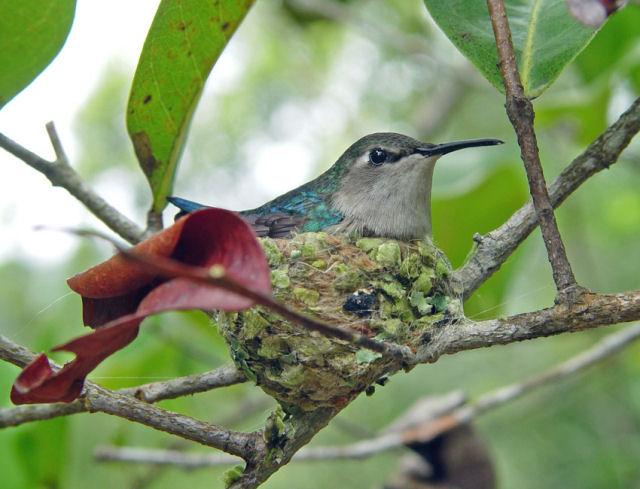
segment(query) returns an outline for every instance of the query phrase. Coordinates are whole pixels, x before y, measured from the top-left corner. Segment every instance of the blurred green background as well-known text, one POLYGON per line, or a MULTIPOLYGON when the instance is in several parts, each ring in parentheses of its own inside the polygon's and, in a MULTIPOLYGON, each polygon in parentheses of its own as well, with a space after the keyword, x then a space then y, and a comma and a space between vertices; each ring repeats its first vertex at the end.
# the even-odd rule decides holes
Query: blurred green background
MULTIPOLYGON (((442 159, 436 168, 433 205, 434 239, 457 268, 471 250, 473 234, 494 230, 529 197, 514 135, 504 112, 504 99, 455 49, 430 20, 421 2, 372 1, 343 2, 324 2, 260 1, 255 5, 213 73, 194 120, 176 182, 175 195, 234 209, 253 207, 325 170, 356 138, 374 131, 397 131, 432 142, 479 137, 499 137, 508 143, 490 151, 465 151, 442 159)), ((632 345, 619 355, 571 379, 544 388, 481 417, 475 424, 489 447, 501 488, 640 488, 640 345, 632 345)), ((164 448, 177 446, 196 453, 208 450, 134 424, 101 414, 85 414, 0 430, 2 488, 126 488, 221 487, 221 469, 182 470, 95 462, 91 452, 101 444, 164 448)), ((549 181, 619 115, 640 92, 640 8, 627 8, 613 18, 534 106, 543 167, 549 181)), ((615 328, 604 329, 459 354, 396 376, 372 397, 359 397, 311 445, 348 443, 357 439, 347 427, 376 431, 388 424, 419 397, 461 389, 473 397, 545 369, 585 349, 615 328)), ((558 210, 558 220, 578 281, 594 291, 613 292, 640 288, 640 144, 636 140, 616 165, 587 182, 558 210)), ((65 260, 45 264, 10 255, 0 266, 0 333, 39 352, 82 334, 79 297, 69 294, 65 279, 109 256, 108 246, 83 240, 65 260)), ((102 364, 89 378, 114 389, 201 372, 228 361, 227 349, 205 315, 197 313, 167 313, 147 320, 137 341, 102 364)), ((112 59, 94 92, 75 117, 75 144, 80 147, 73 166, 108 199, 115 180, 135 200, 137 218, 142 216, 151 199, 124 129, 124 110, 132 75, 112 59)), ((535 232, 496 274, 466 304, 466 316, 478 320, 551 306, 555 291, 539 232, 535 232)), ((392 473, 402 450, 361 461, 291 463, 263 485, 267 488, 379 487, 392 473)), ((259 429, 274 403, 255 387, 248 384, 159 404, 169 409, 242 430, 259 429)), ((19 368, 0 362, 0 407, 10 407, 8 393, 19 368)))

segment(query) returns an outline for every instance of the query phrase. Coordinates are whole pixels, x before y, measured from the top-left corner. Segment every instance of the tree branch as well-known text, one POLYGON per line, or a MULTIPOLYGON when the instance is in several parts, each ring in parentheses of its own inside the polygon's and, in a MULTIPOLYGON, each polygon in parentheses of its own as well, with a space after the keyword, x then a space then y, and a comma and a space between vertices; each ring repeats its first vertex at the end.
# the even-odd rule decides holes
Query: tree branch
POLYGON ((194 469, 206 467, 237 464, 242 460, 232 455, 225 454, 209 453, 188 453, 178 450, 157 450, 135 447, 125 447, 103 446, 97 448, 94 452, 94 457, 97 461, 108 462, 121 462, 176 466, 187 469, 194 469))
MULTIPOLYGON (((617 161, 620 155, 632 139, 640 130, 640 98, 637 98, 630 107, 581 154, 572 161, 554 180, 549 187, 549 193, 553 207, 557 207, 583 183, 592 176, 602 170, 607 169, 617 161)), ((465 300, 469 298, 506 260, 536 227, 538 223, 532 203, 530 200, 517 211, 500 227, 483 236, 477 235, 473 238, 479 245, 469 260, 460 268, 454 272, 454 277, 463 287, 465 300)))
MULTIPOLYGON (((24 406, 8 409, 0 409, 0 427, 14 426, 29 421, 39 420, 81 412, 102 412, 143 424, 168 433, 231 453, 249 460, 253 458, 262 456, 265 449, 261 436, 255 433, 249 434, 235 431, 156 407, 132 397, 128 392, 136 393, 139 388, 129 389, 119 392, 111 391, 91 382, 86 382, 84 392, 78 400, 68 404, 59 403, 50 405, 24 406)), ((155 400, 160 400, 159 392, 174 396, 179 379, 173 379, 172 384, 168 389, 158 389, 158 382, 150 391, 156 395, 155 400)), ((14 352, 17 364, 23 364, 29 350, 14 344, 10 351, 14 352)), ((228 386, 230 375, 209 375, 213 378, 223 377, 228 386)), ((8 359, 5 348, 0 348, 4 359, 8 359)), ((8 343, 6 339, 0 336, 3 343, 8 343)))
POLYGON ((158 430, 239 456, 248 460, 264 456, 265 448, 263 438, 257 433, 244 433, 231 430, 187 416, 172 412, 146 403, 128 395, 108 390, 96 384, 87 382, 82 396, 72 403, 21 407, 0 410, 0 427, 13 426, 27 422, 82 412, 101 412, 146 425, 158 430))
MULTIPOLYGON (((26 347, 16 343, 4 336, 0 334, 0 359, 7 362, 22 368, 29 364, 37 355, 26 347)), ((52 367, 56 368, 55 363, 51 362, 52 367)))
MULTIPOLYGON (((290 433, 278 442, 279 457, 265 457, 267 453, 273 448, 261 433, 239 433, 152 406, 131 397, 110 391, 95 385, 88 385, 83 398, 86 408, 91 412, 99 411, 125 418, 209 446, 215 447, 248 460, 244 474, 230 486, 235 489, 256 487, 282 466, 339 412, 340 408, 324 408, 294 416, 286 422, 290 433)), ((572 302, 558 304, 550 308, 500 319, 475 323, 469 321, 447 326, 427 345, 419 349, 416 360, 422 362, 435 362, 441 355, 496 344, 505 344, 526 339, 632 320, 640 318, 640 291, 612 295, 596 294, 585 292, 572 302)), ((406 436, 386 434, 374 443, 361 444, 354 452, 362 454, 408 442, 406 436)), ((31 354, 23 349, 9 345, 13 355, 3 354, 4 358, 14 356, 18 364, 28 361, 31 354)), ((453 426, 451 418, 444 418, 430 429, 435 435, 453 426)))
POLYGON ((137 225, 115 209, 86 185, 70 165, 52 121, 46 124, 47 131, 56 155, 56 160, 52 162, 46 160, 28 150, 6 136, 0 133, 0 146, 4 149, 47 177, 53 186, 58 186, 65 189, 111 229, 124 239, 133 244, 140 241, 143 231, 137 225))
POLYGON ((540 161, 536 137, 534 129, 534 112, 531 102, 525 95, 518 71, 506 12, 503 0, 487 0, 490 15, 496 41, 499 60, 499 67, 503 78, 506 96, 506 110, 517 136, 534 206, 552 268, 553 278, 559 293, 575 285, 576 281, 566 254, 565 248, 560 235, 547 189, 540 161))
POLYGON ((519 314, 508 317, 479 322, 467 321, 444 327, 429 344, 420 349, 417 355, 419 362, 434 363, 440 356, 477 348, 510 343, 568 332, 574 332, 600 326, 632 321, 640 319, 640 291, 635 291, 616 294, 597 294, 585 291, 570 302, 557 304, 552 307, 532 312, 519 314))
POLYGON ((247 381, 246 376, 232 364, 230 363, 204 373, 171 379, 167 381, 150 383, 133 388, 119 390, 118 392, 125 395, 129 395, 148 403, 154 403, 161 400, 170 399, 207 391, 214 389, 242 383, 247 381))
POLYGON ((256 459, 266 455, 266 446, 259 433, 245 433, 231 430, 187 416, 166 410, 146 403, 129 396, 110 391, 94 384, 86 386, 85 392, 82 398, 89 412, 101 412, 113 415, 146 425, 159 430, 241 457, 248 461, 256 459))
POLYGON ((508 385, 484 395, 466 405, 454 410, 454 414, 460 424, 471 421, 481 414, 517 398, 547 384, 558 381, 580 372, 597 363, 613 356, 640 338, 640 323, 636 323, 614 333, 608 335, 598 341, 595 345, 564 362, 547 370, 541 374, 532 377, 523 381, 508 385))
MULTIPOLYGON (((412 364, 435 362, 440 356, 461 351, 564 333, 640 319, 640 291, 610 295, 585 292, 570 303, 556 305, 550 308, 500 319, 479 322, 465 321, 444 327, 428 344, 420 348, 412 364)), ((13 426, 23 422, 81 412, 85 409, 72 403, 68 405, 30 406, 0 410, 1 426, 13 426)), ((168 383, 153 383, 149 388, 141 387, 122 391, 118 396, 138 394, 153 401, 160 400, 164 394, 169 397, 188 393, 194 378, 199 376, 186 377, 184 388, 179 385, 184 381, 178 378, 168 383)), ((20 366, 25 365, 36 355, 0 335, 0 358, 20 366)), ((226 385, 235 374, 225 370, 224 374, 217 372, 202 374, 209 382, 209 387, 226 385), (222 379, 218 385, 212 379, 222 379)), ((101 388, 87 381, 87 387, 101 388)))
MULTIPOLYGON (((449 430, 472 421, 480 415, 520 397, 538 388, 574 375, 599 362, 609 358, 640 338, 640 324, 635 324, 606 336, 593 346, 568 360, 545 371, 522 381, 507 385, 483 395, 473 401, 465 402, 460 392, 453 392, 443 396, 421 398, 379 435, 359 442, 341 446, 302 448, 291 460, 295 461, 341 459, 348 458, 357 459, 371 456, 412 443, 429 441, 449 430)), ((156 450, 139 448, 106 446, 98 448, 95 453, 96 460, 178 466, 191 469, 237 463, 237 458, 228 455, 187 453, 176 450, 156 450)))
MULTIPOLYGON (((159 401, 211 390, 247 381, 243 373, 232 364, 228 364, 204 373, 200 374, 177 378, 164 382, 155 382, 131 388, 121 389, 115 392, 119 395, 134 397, 148 403, 154 403, 159 401)), ((88 411, 87 407, 80 399, 69 403, 59 403, 40 405, 28 405, 11 408, 0 408, 0 428, 15 426, 28 422, 49 419, 88 411)), ((21 367, 26 366, 37 354, 23 347, 0 335, 0 359, 21 367)), ((86 381, 87 387, 100 387, 90 381, 86 381)), ((61 367, 50 361, 52 368, 56 369, 61 367)))

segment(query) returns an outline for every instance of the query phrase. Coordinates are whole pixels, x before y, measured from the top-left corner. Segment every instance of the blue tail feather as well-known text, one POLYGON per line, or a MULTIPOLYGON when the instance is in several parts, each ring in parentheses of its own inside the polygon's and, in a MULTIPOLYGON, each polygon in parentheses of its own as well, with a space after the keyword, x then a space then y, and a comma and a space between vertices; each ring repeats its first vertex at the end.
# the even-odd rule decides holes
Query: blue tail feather
POLYGON ((167 201, 177 207, 182 211, 186 213, 192 212, 196 210, 209 207, 186 199, 170 196, 172 197, 167 197, 167 201))

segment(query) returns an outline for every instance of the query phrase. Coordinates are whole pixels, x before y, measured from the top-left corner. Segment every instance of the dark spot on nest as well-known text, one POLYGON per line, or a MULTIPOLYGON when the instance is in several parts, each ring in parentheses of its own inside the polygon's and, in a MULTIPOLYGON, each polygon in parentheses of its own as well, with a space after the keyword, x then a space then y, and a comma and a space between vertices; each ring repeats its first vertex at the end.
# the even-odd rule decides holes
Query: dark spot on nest
POLYGON ((363 290, 360 290, 347 297, 343 305, 343 309, 348 312, 351 312, 362 318, 371 316, 374 308, 377 302, 377 296, 375 292, 363 290))
POLYGON ((381 386, 385 386, 388 382, 389 381, 389 377, 387 376, 383 376, 376 380, 375 383, 381 386))
POLYGON ((425 345, 431 342, 432 336, 429 332, 425 332, 422 336, 420 343, 421 345, 425 345))
POLYGON ((412 282, 411 280, 404 276, 400 274, 394 275, 394 277, 404 288, 407 288, 411 286, 412 282))

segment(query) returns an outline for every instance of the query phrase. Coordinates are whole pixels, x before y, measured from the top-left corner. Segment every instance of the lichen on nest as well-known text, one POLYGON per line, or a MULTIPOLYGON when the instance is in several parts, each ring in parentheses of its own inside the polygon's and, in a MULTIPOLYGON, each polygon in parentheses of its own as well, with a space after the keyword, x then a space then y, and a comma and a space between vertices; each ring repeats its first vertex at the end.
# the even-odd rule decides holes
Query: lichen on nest
MULTIPOLYGON (((346 328, 382 341, 390 341, 416 349, 430 339, 435 329, 444 323, 455 322, 463 316, 461 297, 449 281, 451 268, 444 254, 428 242, 406 243, 389 239, 352 237, 319 232, 298 234, 291 239, 260 239, 269 263, 274 297, 289 307, 335 326, 346 328)), ((342 407, 382 376, 398 369, 397 361, 337 339, 329 338, 283 319, 276 314, 262 307, 256 307, 240 313, 215 313, 215 320, 228 344, 235 362, 244 372, 270 395, 278 400, 286 411, 315 409, 324 406, 342 407)))

